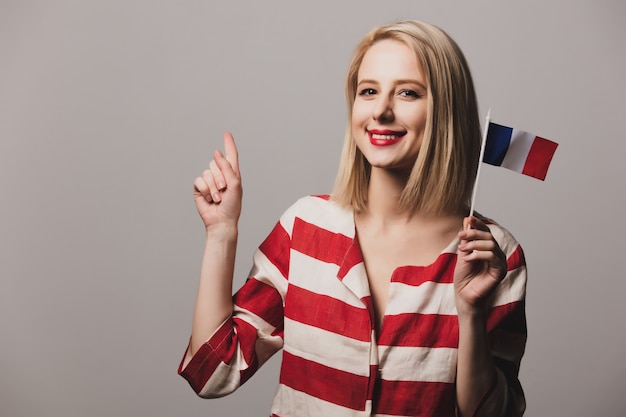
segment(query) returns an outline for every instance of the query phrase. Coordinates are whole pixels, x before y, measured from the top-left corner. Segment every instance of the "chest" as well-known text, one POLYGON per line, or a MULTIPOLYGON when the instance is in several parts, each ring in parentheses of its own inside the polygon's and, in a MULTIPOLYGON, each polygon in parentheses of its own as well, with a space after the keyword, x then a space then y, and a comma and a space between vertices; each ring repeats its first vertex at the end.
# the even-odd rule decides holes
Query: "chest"
MULTIPOLYGON (((374 256, 368 258, 363 256, 363 248, 356 239, 352 240, 340 235, 334 235, 320 244, 317 239, 311 239, 311 234, 307 234, 306 245, 302 244, 292 249, 287 291, 285 296, 284 315, 288 322, 296 324, 301 323, 337 335, 347 336, 369 345, 372 340, 384 338, 389 345, 406 343, 395 339, 410 334, 415 335, 419 327, 420 334, 432 339, 442 326, 447 329, 450 323, 443 323, 448 317, 454 326, 456 318, 453 284, 454 267, 456 263, 456 252, 454 242, 443 251, 433 250, 427 258, 415 257, 415 247, 404 242, 397 246, 397 250, 389 250, 390 245, 366 246, 374 256), (380 330, 383 316, 388 322, 387 336, 380 330), (374 273, 368 269, 365 259, 373 260, 374 273), (420 262, 428 264, 424 266, 413 265, 420 262)), ((456 340, 447 340, 436 343, 448 346, 455 346, 456 340)), ((285 341, 289 340, 286 322, 285 341)))
POLYGON ((362 255, 372 300, 377 329, 379 331, 389 302, 401 295, 389 290, 394 280, 404 280, 396 275, 403 273, 409 281, 414 280, 410 272, 414 272, 421 276, 426 272, 431 272, 434 276, 423 279, 438 281, 437 275, 442 271, 436 271, 433 267, 442 253, 454 238, 455 233, 443 234, 398 233, 387 236, 373 233, 366 229, 359 231, 358 242, 362 255))
MULTIPOLYGON (((397 268, 389 281, 388 290, 389 307, 380 331, 374 331, 373 312, 367 274, 362 262, 354 264, 349 268, 343 263, 339 265, 316 261, 297 252, 291 272, 285 301, 284 354, 281 381, 290 386, 294 380, 303 381, 302 388, 312 396, 324 399, 325 403, 339 403, 349 408, 366 410, 365 415, 380 413, 394 415, 454 415, 453 407, 445 412, 430 413, 421 407, 445 407, 454 404, 454 382, 456 370, 456 348, 458 344, 458 329, 450 278, 455 262, 455 254, 443 254, 427 267, 407 266, 397 268), (312 373, 323 376, 323 390, 310 382, 312 373), (392 393, 403 392, 399 397, 392 393), (373 406, 370 398, 376 398, 373 406)), ((324 415, 340 415, 336 411, 324 415)))

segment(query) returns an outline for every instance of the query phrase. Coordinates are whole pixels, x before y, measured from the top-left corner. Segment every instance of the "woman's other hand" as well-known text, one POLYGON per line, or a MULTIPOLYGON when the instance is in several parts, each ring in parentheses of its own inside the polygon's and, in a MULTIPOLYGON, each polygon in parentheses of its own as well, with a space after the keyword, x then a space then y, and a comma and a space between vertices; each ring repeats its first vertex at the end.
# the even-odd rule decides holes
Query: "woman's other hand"
POLYGON ((238 163, 238 153, 232 133, 226 132, 223 136, 225 155, 219 150, 214 151, 214 158, 209 164, 209 168, 204 171, 201 176, 194 180, 194 198, 197 210, 207 229, 214 225, 230 223, 236 225, 241 212, 242 194, 241 178, 238 163))
POLYGON ((459 233, 460 241, 457 262, 455 269, 454 282, 457 309, 459 314, 468 313, 484 312, 486 301, 506 275, 507 268, 506 257, 492 235, 488 227, 478 218, 471 216, 464 219, 464 230, 459 233))

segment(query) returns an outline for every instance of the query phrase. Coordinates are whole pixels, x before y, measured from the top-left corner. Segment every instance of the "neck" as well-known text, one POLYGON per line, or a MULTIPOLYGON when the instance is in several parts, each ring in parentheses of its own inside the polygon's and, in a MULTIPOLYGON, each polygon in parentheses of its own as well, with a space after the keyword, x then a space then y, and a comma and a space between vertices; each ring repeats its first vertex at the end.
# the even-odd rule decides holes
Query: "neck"
POLYGON ((373 168, 371 172, 368 188, 368 200, 366 212, 368 216, 385 218, 388 221, 405 221, 411 218, 415 213, 400 207, 400 196, 408 181, 408 175, 406 174, 393 171, 373 168))
POLYGON ((431 223, 447 219, 456 222, 464 216, 463 213, 427 213, 408 209, 400 207, 400 197, 408 181, 408 174, 387 170, 378 169, 372 168, 368 189, 368 200, 366 210, 359 217, 366 217, 382 226, 400 225, 401 226, 412 222, 423 223, 431 223))

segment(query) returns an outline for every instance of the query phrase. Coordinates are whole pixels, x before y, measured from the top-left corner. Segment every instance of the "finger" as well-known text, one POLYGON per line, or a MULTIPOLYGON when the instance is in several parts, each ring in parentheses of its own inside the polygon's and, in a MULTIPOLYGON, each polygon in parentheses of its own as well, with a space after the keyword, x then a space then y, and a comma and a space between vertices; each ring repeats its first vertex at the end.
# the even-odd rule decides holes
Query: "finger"
POLYGON ((233 168, 231 164, 221 152, 218 149, 215 153, 215 162, 223 175, 225 182, 225 187, 236 189, 235 188, 239 185, 240 181, 239 175, 233 168))
POLYGON ((479 251, 488 251, 492 252, 496 251, 496 243, 492 240, 473 240, 471 241, 465 242, 459 245, 459 249, 464 252, 479 251))
POLYGON ((463 231, 471 229, 471 219, 474 217, 472 216, 468 217, 465 217, 463 220, 463 231))
POLYGON ((484 266, 488 266, 501 272, 497 275, 500 275, 504 276, 506 273, 506 261, 492 251, 474 251, 469 254, 463 256, 463 260, 467 262, 477 263, 483 263, 484 266))
POLYGON ((224 178, 224 176, 221 170, 218 166, 214 159, 212 160, 209 165, 209 170, 210 170, 217 188, 218 188, 218 190, 222 191, 227 188, 226 187, 226 182, 224 178))
POLYGON ((218 203, 221 201, 221 194, 216 184, 212 173, 210 169, 208 169, 203 172, 202 177, 208 187, 210 196, 213 202, 218 203))
POLYGON ((478 263, 483 263, 492 267, 496 269, 506 270, 506 264, 497 254, 492 251, 485 251, 475 250, 470 253, 466 254, 462 256, 463 261, 467 262, 478 263))
POLYGON ((205 199, 209 203, 213 202, 211 195, 210 190, 203 177, 197 177, 194 182, 194 196, 197 198, 201 198, 205 199))
POLYGON ((459 236, 461 240, 461 244, 463 244, 472 241, 493 241, 493 235, 488 231, 483 231, 476 229, 470 229, 459 232, 459 236))
POLYGON ((233 170, 238 177, 240 174, 238 160, 238 151, 233 137, 230 132, 225 132, 223 136, 224 145, 225 153, 225 157, 231 165, 233 170))
POLYGON ((490 230, 486 224, 481 220, 478 218, 474 216, 471 216, 464 218, 464 230, 473 229, 481 230, 484 231, 488 231, 490 230))

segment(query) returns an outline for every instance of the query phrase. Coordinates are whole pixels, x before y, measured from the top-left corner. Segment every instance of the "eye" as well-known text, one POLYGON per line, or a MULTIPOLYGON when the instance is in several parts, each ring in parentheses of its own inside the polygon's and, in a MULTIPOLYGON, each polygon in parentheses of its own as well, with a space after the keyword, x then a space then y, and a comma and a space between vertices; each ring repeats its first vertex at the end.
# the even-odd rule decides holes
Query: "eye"
POLYGON ((360 96, 370 96, 376 94, 376 90, 375 90, 371 88, 365 88, 361 90, 360 90, 358 94, 360 96))
POLYGON ((422 97, 417 92, 413 90, 404 89, 399 91, 398 95, 405 98, 412 98, 416 99, 422 97))

